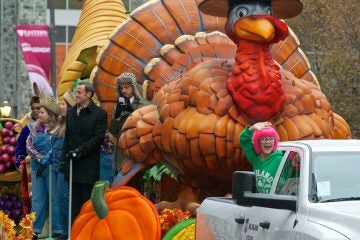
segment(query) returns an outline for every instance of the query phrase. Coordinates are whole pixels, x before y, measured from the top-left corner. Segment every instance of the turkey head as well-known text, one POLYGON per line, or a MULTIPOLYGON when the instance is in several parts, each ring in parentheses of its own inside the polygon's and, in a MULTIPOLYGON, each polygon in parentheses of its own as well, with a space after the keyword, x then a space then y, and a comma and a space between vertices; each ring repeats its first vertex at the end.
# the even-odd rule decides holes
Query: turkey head
MULTIPOLYGON (((279 68, 275 63, 269 49, 270 44, 275 43, 286 38, 288 34, 288 29, 285 23, 276 19, 269 15, 255 15, 245 16, 247 12, 242 4, 233 8, 230 12, 230 16, 226 24, 226 30, 228 34, 238 46, 234 65, 227 83, 228 88, 239 111, 241 112, 251 120, 256 121, 264 121, 273 118, 283 106, 285 100, 285 96, 282 88, 281 79, 279 68)), ((271 7, 265 5, 265 10, 271 7)))

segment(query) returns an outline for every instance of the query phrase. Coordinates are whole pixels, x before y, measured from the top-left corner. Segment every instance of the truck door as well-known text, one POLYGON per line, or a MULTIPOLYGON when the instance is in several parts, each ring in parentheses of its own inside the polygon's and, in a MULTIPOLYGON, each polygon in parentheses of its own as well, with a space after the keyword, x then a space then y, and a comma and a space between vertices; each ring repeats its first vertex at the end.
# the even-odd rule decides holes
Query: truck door
MULTIPOLYGON (((253 206, 253 207, 248 208, 245 214, 245 222, 243 228, 243 233, 246 237, 247 240, 265 240, 269 239, 278 240, 286 240, 295 239, 295 234, 293 230, 296 218, 296 212, 289 210, 253 206)), ((300 169, 300 154, 294 151, 287 150, 276 174, 270 194, 291 195, 297 196, 299 191, 300 169)))

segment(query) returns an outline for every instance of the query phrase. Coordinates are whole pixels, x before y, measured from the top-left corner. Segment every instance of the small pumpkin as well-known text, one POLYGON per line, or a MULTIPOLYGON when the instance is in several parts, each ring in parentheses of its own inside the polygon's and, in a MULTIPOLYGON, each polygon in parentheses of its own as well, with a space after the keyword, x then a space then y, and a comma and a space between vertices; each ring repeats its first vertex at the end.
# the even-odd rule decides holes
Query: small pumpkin
POLYGON ((114 188, 108 190, 108 181, 97 181, 92 191, 91 199, 83 205, 79 214, 73 224, 71 234, 71 239, 78 240, 126 240, 160 240, 161 236, 161 231, 158 213, 153 203, 133 188, 125 186, 114 188))

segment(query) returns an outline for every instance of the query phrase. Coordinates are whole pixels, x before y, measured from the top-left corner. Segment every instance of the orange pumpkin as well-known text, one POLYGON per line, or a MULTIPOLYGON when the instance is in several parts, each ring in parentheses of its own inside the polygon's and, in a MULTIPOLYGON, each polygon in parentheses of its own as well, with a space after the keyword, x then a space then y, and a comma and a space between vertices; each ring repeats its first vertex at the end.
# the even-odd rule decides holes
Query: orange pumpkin
POLYGON ((113 240, 160 240, 161 236, 161 231, 158 213, 152 202, 142 195, 136 190, 130 187, 125 186, 107 190, 108 186, 108 181, 100 181, 94 184, 91 199, 84 204, 78 216, 73 223, 71 234, 71 239, 78 240, 113 240))

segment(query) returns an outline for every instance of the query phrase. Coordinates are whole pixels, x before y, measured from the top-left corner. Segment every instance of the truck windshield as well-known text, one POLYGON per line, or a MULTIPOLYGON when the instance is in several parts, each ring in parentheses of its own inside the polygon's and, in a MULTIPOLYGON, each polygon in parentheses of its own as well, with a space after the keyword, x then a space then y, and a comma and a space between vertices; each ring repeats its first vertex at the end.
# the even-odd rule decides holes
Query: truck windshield
POLYGON ((358 178, 359 177, 360 161, 360 152, 320 152, 313 154, 311 180, 310 188, 311 198, 316 202, 345 201, 354 200, 360 198, 360 182, 358 178))

